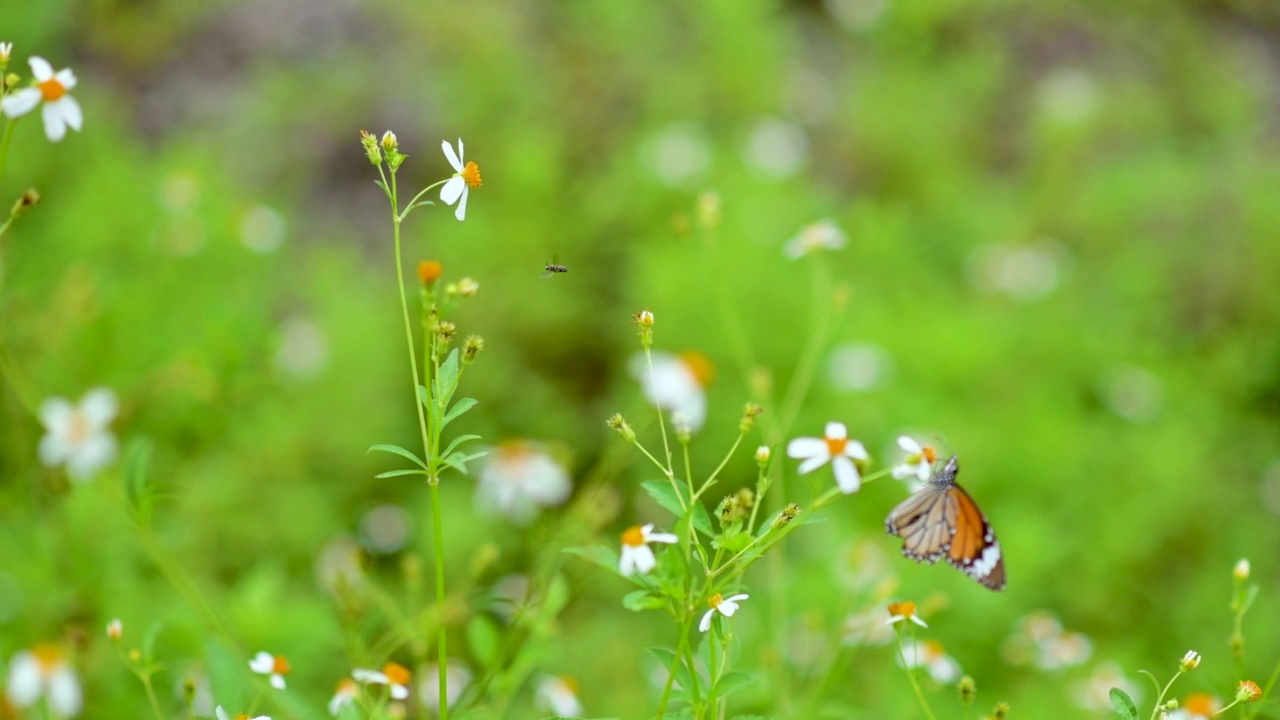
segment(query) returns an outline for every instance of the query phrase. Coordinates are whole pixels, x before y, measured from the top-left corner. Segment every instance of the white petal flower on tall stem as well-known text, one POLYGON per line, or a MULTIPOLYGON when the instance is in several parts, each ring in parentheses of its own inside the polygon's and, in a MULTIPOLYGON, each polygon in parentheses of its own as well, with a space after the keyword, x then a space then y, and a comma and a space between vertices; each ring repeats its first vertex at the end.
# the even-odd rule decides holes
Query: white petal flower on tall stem
POLYGON ((459 138, 456 152, 447 141, 442 141, 442 149, 448 161, 456 173, 442 186, 440 193, 440 199, 447 205, 458 204, 454 216, 460 221, 464 221, 469 191, 482 185, 482 181, 478 165, 474 162, 464 162, 464 149, 463 142, 459 138))
POLYGON ((78 677, 60 649, 54 645, 40 644, 29 650, 23 650, 14 655, 9 664, 7 686, 5 692, 12 703, 19 708, 29 708, 35 705, 42 697, 46 699, 50 711, 57 717, 71 717, 79 714, 83 706, 83 695, 78 677))
POLYGON ((852 494, 860 488, 861 477, 854 460, 867 461, 871 458, 860 441, 849 439, 846 425, 838 422, 828 422, 822 438, 805 437, 792 439, 788 444, 787 453, 789 457, 803 460, 798 469, 799 474, 807 474, 830 462, 837 484, 844 494, 852 494))
POLYGON ((691 432, 697 432, 705 423, 707 412, 706 389, 714 378, 714 367, 707 357, 695 351, 687 351, 676 354, 658 351, 652 351, 650 356, 652 361, 652 372, 649 366, 649 360, 643 353, 635 354, 629 364, 630 373, 640 382, 645 398, 656 407, 671 414, 673 422, 677 421, 691 432))
POLYGON ((285 676, 290 672, 290 665, 285 657, 260 650, 249 662, 250 669, 257 674, 268 676, 271 686, 279 690, 284 690, 286 686, 285 676))
POLYGON ((32 56, 29 62, 36 85, 17 90, 0 100, 0 108, 8 118, 17 118, 30 112, 43 103, 42 118, 47 138, 53 142, 58 142, 65 136, 67 127, 80 131, 82 123, 82 113, 79 104, 67 92, 76 86, 76 77, 70 69, 55 71, 48 61, 40 57, 32 56))
POLYGON ((40 419, 47 431, 39 443, 38 454, 43 464, 50 468, 65 464, 72 479, 83 482, 114 460, 117 452, 117 442, 107 427, 117 414, 117 401, 114 393, 104 388, 97 388, 87 393, 77 406, 62 398, 51 398, 44 401, 39 410, 40 419))
POLYGON ((539 681, 535 694, 535 704, 559 718, 577 718, 582 716, 583 710, 581 702, 578 697, 578 685, 572 678, 564 677, 546 676, 539 681))
POLYGON ((538 443, 524 440, 510 440, 492 448, 489 455, 485 457, 477 475, 477 505, 485 510, 495 509, 517 524, 526 524, 536 516, 541 508, 560 505, 568 499, 572 491, 572 481, 567 470, 538 443))
POLYGON ((238 713, 232 717, 220 704, 215 709, 215 715, 218 720, 272 720, 269 716, 264 715, 251 718, 245 713, 238 713))
POLYGON ((399 700, 407 699, 409 695, 409 684, 411 680, 411 672, 405 667, 395 662, 387 662, 381 670, 362 669, 358 668, 352 671, 352 678, 358 682, 365 684, 383 685, 388 687, 392 699, 399 700))
POLYGON ((961 667, 955 659, 945 653, 942 645, 935 641, 917 641, 905 644, 902 649, 902 657, 897 660, 901 666, 904 661, 907 668, 923 667, 936 682, 944 684, 953 682, 959 678, 961 673, 961 667))
POLYGON ((647 524, 643 526, 633 526, 624 531, 621 537, 622 542, 619 561, 619 568, 622 575, 629 576, 635 573, 646 574, 656 566, 656 558, 648 543, 660 543, 673 544, 678 542, 678 538, 674 534, 653 532, 654 524, 647 524))
POLYGON ((907 455, 901 462, 893 467, 891 472, 894 478, 899 479, 914 478, 921 482, 927 482, 931 476, 933 464, 937 461, 937 452, 933 447, 921 444, 910 436, 902 436, 897 439, 897 444, 907 455))
POLYGON ((715 593, 708 601, 710 608, 701 619, 699 626, 700 633, 709 631, 714 615, 718 612, 726 618, 731 617, 737 612, 740 602, 749 598, 748 594, 740 594, 725 598, 719 593, 715 593))
POLYGON ((831 219, 824 219, 802 228, 797 235, 787 241, 784 247, 784 254, 792 260, 823 250, 837 250, 843 248, 847 243, 847 238, 844 232, 831 219))

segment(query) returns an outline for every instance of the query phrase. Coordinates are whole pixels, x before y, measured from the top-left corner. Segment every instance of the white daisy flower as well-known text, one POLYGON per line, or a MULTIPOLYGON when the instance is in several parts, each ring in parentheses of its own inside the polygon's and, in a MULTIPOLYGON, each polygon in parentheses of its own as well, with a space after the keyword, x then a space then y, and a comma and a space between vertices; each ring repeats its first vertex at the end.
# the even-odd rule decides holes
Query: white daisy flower
POLYGON ((447 141, 442 142, 442 149, 448 161, 455 171, 455 175, 446 182, 441 189, 440 198, 447 205, 458 203, 454 216, 460 221, 464 220, 469 190, 474 188, 478 188, 483 184, 478 166, 474 161, 463 164, 463 142, 459 139, 456 153, 447 141))
POLYGON ((1080 706, 1100 712, 1110 712, 1113 708, 1110 698, 1111 688, 1118 688, 1126 693, 1137 703, 1142 703, 1143 695, 1141 686, 1124 676, 1118 665, 1110 662, 1097 667, 1090 677, 1078 683, 1071 695, 1080 706))
POLYGON ((280 655, 274 655, 265 651, 260 651, 254 658, 249 661, 249 667, 255 673, 268 676, 271 686, 279 690, 284 690, 286 686, 285 676, 290 672, 290 666, 286 658, 280 655))
POLYGON ((54 467, 65 464, 69 475, 75 480, 84 481, 114 460, 117 453, 117 442, 107 427, 117 414, 117 401, 114 393, 104 388, 97 388, 87 393, 77 406, 62 398, 51 398, 44 401, 39 410, 40 420, 47 430, 38 447, 39 458, 45 466, 54 467))
POLYGON ((889 616, 882 606, 876 606, 865 611, 853 614, 846 618, 842 630, 842 640, 843 644, 850 647, 869 646, 884 646, 894 639, 894 631, 888 622, 889 616))
POLYGON ((894 478, 899 479, 915 478, 921 482, 927 482, 931 476, 933 464, 937 461, 937 452, 933 447, 921 444, 910 436, 900 436, 897 440, 897 444, 907 455, 901 462, 893 467, 891 472, 894 478))
POLYGON ((336 716, 341 712, 342 708, 352 702, 359 695, 359 686, 352 678, 344 678, 337 683, 334 694, 328 704, 328 708, 331 715, 336 716))
MULTIPOLYGON (((454 706, 471 682, 473 677, 471 670, 457 658, 450 658, 446 665, 446 698, 449 706, 454 706)), ((438 665, 430 664, 418 669, 418 696, 423 706, 434 713, 439 710, 440 702, 438 665)))
POLYGON ((738 609, 739 602, 748 598, 748 594, 740 594, 725 598, 718 592, 707 601, 711 609, 706 612, 700 621, 699 630, 705 633, 710 629, 712 620, 717 611, 726 617, 732 617, 738 609))
POLYGON ((1206 693, 1191 693, 1181 702, 1179 708, 1167 714, 1167 720, 1211 720, 1223 707, 1222 701, 1216 697, 1206 693))
POLYGON ((246 713, 238 713, 232 717, 220 704, 215 709, 215 715, 218 720, 272 720, 269 716, 264 715, 251 718, 246 713))
POLYGON ((678 538, 673 534, 665 533, 653 533, 654 524, 647 524, 643 526, 631 526, 621 536, 622 543, 619 564, 620 571, 625 577, 635 573, 646 574, 656 566, 656 558, 648 543, 660 543, 673 544, 678 542, 678 538))
POLYGON ((912 622, 923 628, 928 628, 927 624, 916 614, 916 606, 914 602, 909 601, 900 603, 889 603, 888 610, 890 617, 885 623, 889 625, 895 625, 901 622, 908 621, 912 622))
POLYGON ((118 642, 121 640, 123 633, 123 625, 121 620, 117 618, 110 620, 106 628, 106 632, 109 639, 114 642, 118 642))
POLYGON ((629 365, 630 373, 640 381, 645 398, 656 407, 671 413, 673 422, 681 425, 691 432, 699 430, 705 422, 707 413, 707 402, 705 389, 714 378, 714 368, 709 359, 700 353, 688 351, 677 354, 655 351, 651 353, 653 370, 650 374, 648 361, 642 352, 634 356, 629 365))
POLYGON ((844 232, 830 219, 825 219, 801 228, 797 235, 787 241, 784 247, 784 254, 791 259, 798 259, 806 255, 823 250, 837 250, 846 246, 847 238, 844 232))
POLYGON ((64 138, 68 126, 77 131, 81 130, 82 114, 80 106, 67 92, 76 86, 75 74, 68 68, 55 72, 49 62, 40 57, 32 56, 29 62, 36 85, 18 90, 0 100, 0 107, 6 116, 13 118, 25 115, 43 102, 42 117, 46 134, 50 141, 57 142, 64 138))
POLYGON ((352 678, 360 683, 382 685, 388 686, 391 697, 397 700, 407 699, 409 695, 408 687, 411 679, 411 672, 405 667, 393 662, 387 662, 381 670, 361 669, 355 669, 352 673, 352 678))
POLYGON ((957 661, 945 653, 942 645, 934 640, 903 644, 902 657, 898 659, 898 665, 902 665, 904 658, 907 668, 923 667, 937 683, 946 684, 958 680, 961 674, 961 668, 957 661))
POLYGON ((799 474, 807 474, 830 462, 838 485, 843 493, 852 494, 860 488, 860 473, 854 460, 867 461, 871 458, 860 441, 849 440, 846 425, 838 422, 828 422, 825 428, 824 437, 820 438, 805 437, 793 439, 788 443, 787 452, 789 457, 803 460, 798 469, 799 474))
POLYGON ((48 644, 40 644, 29 650, 23 650, 14 655, 9 664, 6 693, 10 702, 19 708, 24 709, 32 707, 43 697, 53 715, 59 717, 71 717, 79 714, 83 706, 83 695, 78 677, 59 648, 48 644))
POLYGON ((493 448, 485 458, 477 476, 477 504, 484 509, 496 509, 517 524, 526 524, 538 514, 540 508, 559 505, 565 502, 571 493, 572 483, 568 472, 537 443, 521 440, 512 440, 493 448))
POLYGON ((567 677, 546 676, 539 681, 535 695, 535 702, 538 707, 552 713, 555 717, 570 718, 577 718, 582 716, 584 710, 578 697, 578 685, 574 679, 567 677))

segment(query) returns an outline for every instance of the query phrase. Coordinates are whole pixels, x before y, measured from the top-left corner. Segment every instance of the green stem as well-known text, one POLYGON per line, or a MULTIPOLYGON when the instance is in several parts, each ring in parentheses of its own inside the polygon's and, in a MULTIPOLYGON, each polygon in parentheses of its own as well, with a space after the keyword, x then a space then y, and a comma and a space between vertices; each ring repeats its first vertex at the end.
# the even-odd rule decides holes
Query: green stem
MULTIPOLYGON (((1272 673, 1266 685, 1263 690, 1263 694, 1259 701, 1264 700, 1270 697, 1271 693, 1280 677, 1280 663, 1278 663, 1272 673)), ((1255 709, 1249 716, 1254 717, 1258 714, 1259 710, 1255 709)), ((1243 673, 1239 676, 1243 678, 1243 673)))
MULTIPOLYGON (((740 433, 737 437, 726 455, 720 463, 710 475, 694 496, 695 498, 701 495, 714 481, 735 453, 745 435, 744 433, 740 433)), ((690 488, 692 492, 692 482, 690 488)))
POLYGON ((451 177, 427 186, 411 199, 402 213, 397 216, 402 221, 414 208, 416 202, 426 193, 432 189, 441 185, 453 178, 451 177))
MULTIPOLYGON (((429 484, 431 497, 434 537, 436 596, 437 605, 443 615, 445 604, 445 590, 442 516, 438 482, 429 484)), ((447 718, 447 625, 442 615, 438 628, 438 653, 440 712, 440 718, 447 718)))
MULTIPOLYGON (((915 676, 915 664, 909 665, 906 660, 902 645, 902 633, 898 631, 897 636, 898 641, 897 645, 899 656, 909 680, 924 711, 930 720, 936 720, 936 717, 932 711, 915 676)), ((913 653, 918 654, 918 649, 913 641, 913 653)), ((911 635, 914 642, 914 628, 911 635)), ((913 656, 913 661, 919 659, 913 656)))
POLYGON ((157 720, 165 720, 165 717, 161 710, 149 672, 141 677, 147 695, 152 708, 156 716, 157 720))
POLYGON ((1183 674, 1183 670, 1180 668, 1166 685, 1157 699, 1150 718, 1152 720, 1156 720, 1160 712, 1160 709, 1164 702, 1164 700, 1172 686, 1177 679, 1183 674))
POLYGON ((657 714, 657 720, 661 720, 664 716, 676 675, 679 666, 685 649, 687 647, 692 615, 687 615, 681 626, 680 637, 671 667, 669 669, 669 675, 664 687, 657 714))
MULTIPOLYGON (((3 137, 0 141, 0 180, 2 180, 7 163, 7 155, 14 127, 16 124, 17 120, 12 118, 7 121, 3 137)), ((4 232, 0 230, 0 236, 4 232)))
MULTIPOLYGON (((660 429, 663 441, 664 451, 666 462, 666 470, 668 477, 674 485, 674 472, 671 466, 672 459, 667 432, 666 432, 664 415, 662 407, 656 407, 660 429)), ((655 375, 650 346, 647 343, 644 348, 651 383, 655 383, 655 375)))

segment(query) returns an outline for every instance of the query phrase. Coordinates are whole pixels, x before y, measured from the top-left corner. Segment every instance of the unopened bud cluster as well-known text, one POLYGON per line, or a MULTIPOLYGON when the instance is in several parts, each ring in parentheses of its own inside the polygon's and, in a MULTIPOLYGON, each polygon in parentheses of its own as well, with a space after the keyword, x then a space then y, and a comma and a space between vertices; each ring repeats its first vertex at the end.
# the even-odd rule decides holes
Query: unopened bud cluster
POLYGON ((638 326, 642 346, 647 348, 652 346, 653 332, 653 328, 655 321, 654 314, 650 311, 646 309, 632 315, 632 323, 638 326))
POLYGON ((720 506, 720 520, 722 527, 727 528, 748 518, 755 503, 755 495, 751 489, 743 488, 735 494, 725 497, 720 506))
POLYGON ((1193 650, 1188 650, 1184 655, 1180 663, 1180 668, 1183 673, 1194 669, 1198 667, 1201 661, 1201 655, 1193 650))
POLYGON ((778 529, 787 525, 799 514, 800 510, 799 506, 795 503, 789 503, 780 513, 775 519, 772 524, 772 529, 778 529))
POLYGON ((748 403, 745 407, 743 415, 741 419, 739 428, 740 434, 747 434, 754 426, 755 418, 763 412, 763 408, 757 404, 753 403, 748 403))
POLYGON ((464 343, 463 348, 462 361, 464 365, 468 365, 474 362, 479 353, 484 350, 484 340, 482 336, 476 334, 472 334, 467 337, 464 343))
POLYGON ((616 413, 607 419, 607 426, 615 431, 628 442, 635 442, 636 438, 636 434, 621 414, 616 413))
POLYGON ((361 129, 360 134, 361 144, 366 156, 373 165, 380 166, 385 159, 389 168, 394 173, 408 157, 399 151, 398 140, 394 133, 389 130, 385 131, 380 142, 372 133, 361 129))
POLYGON ((967 675, 961 678, 958 687, 959 694, 963 704, 967 706, 972 704, 976 696, 976 684, 974 680, 971 676, 967 675))

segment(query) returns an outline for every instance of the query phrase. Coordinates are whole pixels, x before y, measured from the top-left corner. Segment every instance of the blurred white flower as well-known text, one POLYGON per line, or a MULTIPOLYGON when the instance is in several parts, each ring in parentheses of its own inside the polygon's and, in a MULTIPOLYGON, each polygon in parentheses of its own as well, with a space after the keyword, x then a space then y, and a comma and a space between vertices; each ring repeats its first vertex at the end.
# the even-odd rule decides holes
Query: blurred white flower
POLYGON ((890 603, 888 606, 889 617, 886 621, 887 626, 909 621, 923 628, 928 628, 927 624, 916 614, 916 606, 914 602, 907 601, 899 603, 890 603))
POLYGON ((805 161, 808 149, 808 140, 803 128, 792 122, 774 117, 765 117, 756 121, 749 133, 743 154, 747 164, 764 174, 777 178, 783 178, 791 176, 801 168, 805 161))
POLYGON ((409 685, 411 681, 411 673, 406 667, 394 662, 388 662, 379 670, 357 668, 352 671, 352 678, 359 683, 385 686, 389 688, 391 698, 398 700, 408 699, 409 693, 409 685))
POLYGON ((833 349, 828 361, 828 374, 831 384, 838 390, 845 392, 855 392, 871 390, 888 378, 892 368, 892 358, 882 347, 869 343, 848 343, 833 349))
POLYGON ((635 573, 646 574, 656 566, 656 558, 648 543, 660 543, 673 544, 678 542, 678 538, 673 534, 665 533, 653 533, 654 524, 647 524, 643 526, 633 526, 624 531, 621 537, 622 544, 619 563, 621 572, 625 577, 635 573))
POLYGON ((860 441, 849 439, 846 426, 838 422, 827 422, 823 438, 804 437, 792 439, 787 445, 787 453, 789 457, 803 460, 798 469, 799 475, 807 474, 830 462, 838 485, 844 494, 852 494, 860 488, 860 474, 854 460, 867 461, 871 458, 860 441))
POLYGON ((238 713, 232 717, 220 704, 215 709, 215 715, 218 720, 271 720, 269 716, 264 715, 251 718, 245 713, 238 713))
POLYGON ((313 378, 321 374, 327 365, 329 357, 329 345, 326 337, 320 328, 311 320, 305 317, 292 317, 285 320, 279 328, 279 345, 275 357, 275 364, 283 373, 299 380, 313 378))
POLYGON ((328 591, 335 594, 340 594, 363 585, 365 579, 362 564, 363 552, 359 544, 348 536, 338 536, 329 541, 321 550, 315 561, 315 570, 318 582, 328 591))
POLYGON ((359 686, 352 678, 343 678, 336 686, 334 694, 330 700, 328 707, 330 714, 336 716, 341 712, 342 708, 353 701, 359 695, 359 686))
POLYGON ((114 461, 117 453, 117 442, 107 427, 117 414, 118 404, 113 392, 103 387, 88 391, 77 406, 62 398, 51 398, 44 401, 38 414, 47 431, 39 445, 39 457, 44 465, 54 467, 65 464, 72 479, 80 481, 88 480, 99 470, 114 461))
POLYGON ((828 13, 842 26, 849 31, 862 31, 873 25, 885 12, 888 6, 888 0, 825 0, 824 4, 828 13))
POLYGON ((1242 582, 1248 579, 1250 575, 1250 564, 1249 560, 1245 558, 1241 558, 1233 567, 1233 577, 1238 581, 1242 582))
POLYGON ((1027 243, 992 243, 977 248, 969 254, 967 270, 971 284, 981 292, 1002 293, 1022 302, 1031 302, 1041 299, 1057 288, 1069 264, 1069 256, 1066 249, 1057 241, 1046 239, 1037 242, 1027 243))
POLYGON ((1222 708, 1224 703, 1218 698, 1206 693, 1192 693, 1182 700, 1178 709, 1166 714, 1166 720, 1211 720, 1222 708))
POLYGON ((843 644, 850 647, 869 646, 882 646, 888 644, 895 636, 895 630, 888 622, 890 615, 882 606, 876 606, 850 616, 845 619, 842 629, 842 640, 843 644))
POLYGON ((572 678, 565 677, 545 676, 539 681, 535 694, 535 703, 538 707, 551 713, 556 717, 569 718, 580 718, 583 712, 581 703, 578 697, 578 685, 572 678))
POLYGON ((1141 687, 1123 675, 1118 666, 1113 663, 1107 663, 1097 667, 1090 677, 1080 682, 1072 695, 1077 703, 1084 708, 1101 712, 1110 712, 1113 708, 1110 698, 1111 688, 1118 688, 1123 691, 1139 705, 1142 700, 1141 687))
POLYGON ((798 259, 806 255, 822 251, 843 249, 847 244, 847 237, 844 232, 833 220, 823 219, 801 228, 798 233, 786 242, 783 249, 785 256, 791 259, 798 259))
POLYGON ((455 171, 455 175, 448 180, 441 188, 440 198, 447 205, 458 203, 454 216, 460 221, 464 220, 469 190, 481 187, 482 181, 479 168, 475 162, 467 162, 464 166, 463 143, 459 138, 456 153, 447 141, 442 142, 442 149, 448 161, 455 171))
POLYGON ((106 628, 106 633, 109 639, 117 643, 123 636, 123 623, 118 617, 110 621, 106 628))
POLYGON ((1140 367, 1129 365, 1118 365, 1110 370, 1102 383, 1102 393, 1105 401, 1113 413, 1133 423, 1144 423, 1152 420, 1159 415, 1162 404, 1163 387, 1160 379, 1152 373, 1140 367))
POLYGON ((49 62, 40 57, 32 56, 29 62, 36 85, 17 90, 0 100, 0 107, 8 118, 17 118, 33 110, 43 102, 42 117, 46 134, 50 141, 57 142, 64 138, 68 126, 77 131, 81 130, 82 114, 80 106, 67 92, 76 86, 75 74, 68 68, 55 72, 49 62))
POLYGON ((57 717, 71 717, 79 714, 83 705, 82 689, 77 675, 59 648, 49 644, 39 644, 28 650, 21 650, 13 656, 9 664, 6 692, 9 699, 17 708, 24 709, 34 706, 42 697, 46 699, 50 711, 57 717))
POLYGON ((284 216, 274 209, 264 205, 255 205, 247 210, 241 218, 239 232, 241 241, 249 250, 262 254, 269 253, 278 249, 284 243, 287 224, 284 216))
POLYGON ((749 598, 748 594, 740 594, 725 598, 719 593, 715 593, 708 601, 710 608, 701 619, 698 630, 705 633, 710 629, 712 620, 717 611, 727 618, 733 616, 739 608, 739 603, 749 598))
POLYGON ((197 717, 207 717, 215 713, 215 705, 208 676, 196 665, 190 665, 186 671, 176 674, 174 678, 173 691, 174 698, 185 706, 189 701, 191 710, 197 717), (188 683, 193 692, 188 702, 188 683))
POLYGON ((690 123, 676 123, 668 126, 644 143, 641 150, 643 160, 665 185, 678 187, 690 185, 710 166, 711 154, 708 144, 700 131, 690 123))
MULTIPOLYGON (((418 696, 423 705, 434 713, 438 712, 440 703, 438 664, 430 664, 418 669, 418 696)), ((461 661, 451 657, 447 662, 445 671, 447 692, 447 701, 450 706, 454 705, 471 682, 473 675, 469 668, 461 661)))
POLYGON ((707 411, 706 388, 714 377, 714 368, 708 358, 694 351, 688 351, 677 354, 652 351, 653 372, 649 372, 648 362, 643 352, 634 356, 629 365, 630 372, 640 382, 644 395, 650 403, 672 414, 673 422, 678 420, 692 432, 699 430, 705 422, 707 411))
POLYGON ((900 667, 905 659, 906 668, 923 667, 936 682, 943 684, 954 682, 960 677, 961 669, 957 661, 945 653, 942 645, 934 640, 903 643, 902 656, 897 660, 900 667))
POLYGON ((512 440, 493 448, 485 458, 477 476, 477 504, 484 509, 496 509, 514 522, 524 524, 532 520, 542 507, 556 506, 566 502, 573 487, 568 472, 537 443, 520 440, 512 440))
POLYGON ((1065 631, 1060 621, 1051 612, 1040 610, 1028 614, 1017 621, 1013 633, 1001 644, 1001 652, 1006 661, 1014 665, 1032 664, 1043 670, 1054 670, 1082 665, 1089 659, 1092 653, 1092 643, 1084 634, 1071 631, 1065 631))
POLYGON ((0 64, 8 62, 11 57, 13 46, 13 42, 0 42, 0 64))
POLYGON ((531 595, 531 589, 529 578, 522 574, 511 574, 498 579, 490 589, 490 609, 509 623, 520 613, 535 604, 535 596, 531 595))
POLYGON ((360 534, 364 545, 371 553, 383 555, 393 553, 401 549, 409 539, 411 524, 410 516, 402 507, 389 503, 385 503, 374 507, 364 514, 360 522, 360 534))
POLYGON ((260 651, 248 663, 251 670, 258 674, 268 676, 271 686, 279 690, 284 690, 286 686, 285 676, 290 672, 290 665, 284 656, 271 654, 265 651, 260 651))
POLYGON ((937 452, 933 447, 921 444, 910 436, 900 436, 897 440, 897 444, 907 455, 901 462, 892 468, 892 475, 897 479, 915 478, 921 482, 927 482, 932 472, 932 466, 937 460, 937 452))
POLYGON ((1051 120, 1065 124, 1078 124, 1088 121, 1096 115, 1100 102, 1097 82, 1088 74, 1078 69, 1069 67, 1059 67, 1053 69, 1040 80, 1036 88, 1036 93, 1040 111, 1051 120))

